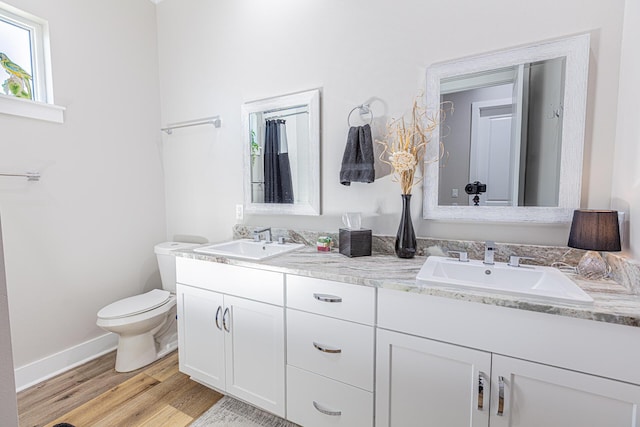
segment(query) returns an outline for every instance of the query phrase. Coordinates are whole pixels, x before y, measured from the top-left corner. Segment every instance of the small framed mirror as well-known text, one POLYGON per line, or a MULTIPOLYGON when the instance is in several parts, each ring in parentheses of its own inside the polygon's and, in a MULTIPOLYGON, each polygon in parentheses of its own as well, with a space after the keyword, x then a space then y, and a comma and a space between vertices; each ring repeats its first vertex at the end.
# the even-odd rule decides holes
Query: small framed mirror
POLYGON ((242 107, 244 172, 244 208, 247 213, 263 214, 320 215, 320 89, 307 91, 245 103, 242 107))
POLYGON ((432 65, 427 71, 426 107, 434 114, 453 105, 454 114, 446 114, 432 138, 444 144, 445 155, 438 161, 439 144, 429 144, 425 167, 424 202, 423 217, 427 219, 516 222, 570 222, 573 210, 580 206, 589 49, 589 35, 585 34, 432 65))

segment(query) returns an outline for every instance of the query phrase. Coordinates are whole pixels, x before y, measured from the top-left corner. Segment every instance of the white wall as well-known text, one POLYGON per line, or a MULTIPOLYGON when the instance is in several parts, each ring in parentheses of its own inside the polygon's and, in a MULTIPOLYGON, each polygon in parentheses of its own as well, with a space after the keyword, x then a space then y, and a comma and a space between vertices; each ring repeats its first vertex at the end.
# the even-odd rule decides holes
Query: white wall
POLYGON ((612 207, 626 213, 626 250, 638 260, 640 256, 640 103, 640 82, 638 78, 640 74, 640 50, 637 45, 640 38, 640 3, 636 0, 626 0, 625 11, 619 93, 619 101, 617 110, 618 118, 618 124, 615 136, 615 156, 612 193, 612 207))
MULTIPOLYGON (((520 2, 505 0, 428 2, 421 0, 349 0, 274 0, 267 2, 259 0, 165 0, 158 4, 158 32, 163 122, 171 122, 221 114, 223 119, 222 129, 196 128, 165 137, 167 184, 167 212, 169 233, 200 234, 214 241, 230 238, 236 204, 242 203, 242 178, 240 106, 243 102, 322 86, 322 216, 301 218, 258 216, 245 218, 246 223, 334 231, 339 228, 341 212, 363 211, 363 225, 380 234, 396 234, 401 206, 399 185, 386 176, 369 185, 341 186, 337 180, 347 133, 347 115, 353 107, 369 100, 380 125, 390 116, 396 116, 409 110, 414 96, 423 88, 426 67, 432 63, 548 39, 589 32, 592 37, 583 193, 583 207, 604 208, 610 205, 613 157, 612 140, 616 125, 617 87, 624 1, 579 0, 520 2)), ((412 204, 415 225, 420 236, 566 245, 568 225, 552 226, 508 224, 486 225, 421 220, 422 187, 415 188, 412 204)))
POLYGON ((0 228, 0 425, 7 427, 18 427, 17 408, 17 404, 15 390, 15 383, 13 366, 12 347, 10 329, 10 321, 8 307, 8 301, 6 283, 2 232, 0 228))
POLYGON ((160 157, 160 120, 155 5, 147 0, 58 0, 54 2, 35 0, 6 0, 13 5, 49 21, 55 102, 66 107, 65 124, 54 124, 0 114, 0 172, 36 170, 42 173, 41 181, 35 183, 16 178, 0 178, 0 198, 14 358, 17 368, 105 334, 95 324, 97 311, 108 303, 159 285, 159 279, 153 245, 166 239, 162 165, 160 157))

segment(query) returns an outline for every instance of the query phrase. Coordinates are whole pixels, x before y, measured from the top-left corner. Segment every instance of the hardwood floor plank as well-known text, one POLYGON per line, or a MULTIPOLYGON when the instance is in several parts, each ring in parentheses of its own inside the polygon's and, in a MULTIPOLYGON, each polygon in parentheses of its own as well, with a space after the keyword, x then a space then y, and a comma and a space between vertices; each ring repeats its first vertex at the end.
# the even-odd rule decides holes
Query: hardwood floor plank
POLYGON ((111 352, 94 360, 18 393, 19 423, 20 427, 30 427, 41 426, 52 419, 56 419, 77 407, 108 391, 117 385, 135 376, 139 372, 119 373, 114 370, 116 352, 111 352))
POLYGON ((147 419, 167 405, 171 405, 171 401, 178 395, 184 392, 192 381, 185 375, 179 373, 162 382, 156 384, 144 393, 139 394, 125 402, 118 405, 117 410, 113 408, 105 413, 95 425, 97 427, 105 426, 132 427, 139 426, 147 419))
POLYGON ((175 351, 149 367, 143 371, 148 375, 153 377, 159 381, 163 381, 166 379, 179 372, 178 361, 178 353, 179 352, 175 351))
POLYGON ((106 392, 135 375, 121 375, 115 371, 103 373, 92 379, 85 382, 74 385, 72 388, 66 389, 60 394, 51 396, 46 400, 40 400, 35 404, 26 409, 21 406, 21 411, 19 411, 20 426, 24 427, 42 425, 43 415, 46 415, 46 420, 56 419, 106 392))
POLYGON ((52 396, 57 396, 74 387, 100 375, 109 371, 115 365, 115 352, 111 352, 107 354, 78 367, 42 382, 36 385, 18 393, 18 399, 19 411, 33 407, 45 401, 49 401, 52 396))
POLYGON ((168 405, 167 405, 147 419, 138 425, 141 427, 184 427, 189 425, 194 419, 173 407, 168 405))
MULTIPOLYGON (((79 426, 89 426, 98 425, 98 421, 104 418, 114 411, 118 411, 119 407, 158 384, 157 380, 143 373, 141 373, 91 400, 52 422, 46 425, 47 427, 52 426, 58 423, 64 422, 79 426)), ((116 426, 119 424, 110 424, 116 426)))
POLYGON ((101 357, 22 392, 18 396, 21 427, 33 427, 52 426, 58 423, 65 422, 81 427, 128 427, 146 426, 151 427, 182 427, 190 424, 222 397, 222 395, 192 380, 178 371, 178 352, 176 351, 142 369, 128 373, 119 373, 114 370, 115 352, 101 357))
POLYGON ((170 402, 171 405, 195 419, 196 419, 206 411, 219 400, 223 397, 223 395, 205 386, 194 381, 190 381, 187 386, 180 393, 176 393, 172 398, 170 402))

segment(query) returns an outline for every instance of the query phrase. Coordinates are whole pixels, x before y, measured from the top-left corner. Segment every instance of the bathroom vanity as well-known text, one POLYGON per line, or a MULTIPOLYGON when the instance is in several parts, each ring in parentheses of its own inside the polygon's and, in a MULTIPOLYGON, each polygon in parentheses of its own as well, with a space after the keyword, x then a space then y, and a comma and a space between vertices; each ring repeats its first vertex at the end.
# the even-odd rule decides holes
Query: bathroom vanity
POLYGON ((388 254, 351 259, 334 252, 320 254, 310 247, 258 263, 181 251, 177 258, 180 369, 197 381, 306 427, 330 425, 411 427, 420 425, 481 426, 639 426, 640 384, 640 298, 614 282, 602 284, 578 283, 595 299, 592 305, 549 302, 529 298, 417 284, 415 278, 426 258, 402 260, 388 254))

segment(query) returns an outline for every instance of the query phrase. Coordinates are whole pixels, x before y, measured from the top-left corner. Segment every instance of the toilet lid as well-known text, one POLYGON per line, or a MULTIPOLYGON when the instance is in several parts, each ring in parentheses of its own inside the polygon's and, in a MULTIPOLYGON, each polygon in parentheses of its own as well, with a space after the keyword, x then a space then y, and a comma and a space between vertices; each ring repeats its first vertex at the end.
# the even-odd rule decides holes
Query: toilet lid
POLYGON ((165 304, 169 299, 171 294, 168 290, 154 289, 146 293, 126 298, 120 300, 108 305, 100 310, 97 315, 99 318, 108 319, 113 319, 131 316, 149 311, 165 304))

